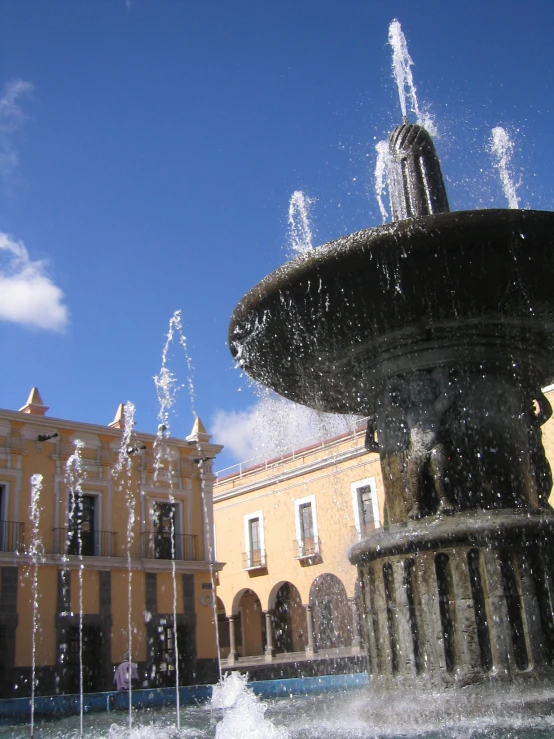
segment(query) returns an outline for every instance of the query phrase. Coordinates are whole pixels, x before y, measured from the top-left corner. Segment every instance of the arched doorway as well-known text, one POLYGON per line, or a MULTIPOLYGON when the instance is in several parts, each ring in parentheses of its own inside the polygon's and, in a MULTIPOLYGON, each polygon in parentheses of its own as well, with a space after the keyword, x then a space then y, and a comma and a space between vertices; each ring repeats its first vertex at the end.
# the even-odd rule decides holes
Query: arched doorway
POLYGON ((236 651, 243 657, 264 654, 265 644, 265 619, 261 607, 260 599, 252 589, 244 589, 235 596, 233 607, 235 638, 236 651))
POLYGON ((315 643, 318 649, 325 649, 352 646, 351 625, 351 609, 344 586, 337 576, 327 573, 316 578, 310 589, 310 604, 313 610, 315 643))
POLYGON ((291 582, 284 582, 275 590, 270 598, 270 605, 272 612, 273 638, 276 653, 303 651, 306 647, 307 641, 305 610, 298 590, 291 582))

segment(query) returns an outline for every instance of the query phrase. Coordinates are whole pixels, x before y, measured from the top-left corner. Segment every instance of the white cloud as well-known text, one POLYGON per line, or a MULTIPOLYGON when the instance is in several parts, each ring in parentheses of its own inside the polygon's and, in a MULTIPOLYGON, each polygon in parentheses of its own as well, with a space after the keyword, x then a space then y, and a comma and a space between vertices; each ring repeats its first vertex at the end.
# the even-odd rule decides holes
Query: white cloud
POLYGON ((211 431, 216 442, 224 445, 227 451, 231 453, 237 462, 251 460, 257 457, 268 459, 312 443, 318 438, 324 438, 343 433, 352 429, 356 419, 352 416, 342 416, 318 412, 279 397, 268 391, 262 391, 260 399, 246 410, 241 412, 220 410, 216 412, 211 425, 211 431))
POLYGON ((34 88, 30 82, 19 79, 7 82, 0 97, 0 176, 5 179, 10 176, 19 163, 19 156, 14 140, 14 136, 21 128, 26 118, 20 103, 21 99, 31 94, 34 88))
POLYGON ((63 301, 63 294, 60 288, 55 285, 47 274, 45 261, 31 260, 23 243, 14 241, 9 235, 0 232, 0 319, 48 330, 61 331, 66 327, 68 320, 68 310, 63 301))

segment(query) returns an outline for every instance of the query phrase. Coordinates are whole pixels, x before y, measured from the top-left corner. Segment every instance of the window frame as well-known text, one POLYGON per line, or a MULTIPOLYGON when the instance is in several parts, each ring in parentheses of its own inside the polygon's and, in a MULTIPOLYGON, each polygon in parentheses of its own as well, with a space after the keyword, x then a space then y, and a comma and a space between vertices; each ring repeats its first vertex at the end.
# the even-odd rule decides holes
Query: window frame
POLYGON ((316 498, 315 494, 294 500, 295 512, 295 525, 297 549, 298 549, 297 558, 302 559, 317 556, 320 550, 320 541, 317 515, 316 498), (304 540, 301 516, 301 508, 309 504, 311 507, 313 530, 314 552, 308 555, 304 554, 304 540))
POLYGON ((154 523, 156 519, 155 513, 157 505, 169 505, 174 507, 174 518, 175 554, 175 561, 180 561, 184 558, 182 557, 183 541, 182 539, 184 508, 181 500, 174 497, 171 501, 168 496, 150 496, 148 500, 148 512, 149 528, 153 543, 154 559, 160 559, 164 561, 172 561, 156 555, 156 550, 155 539, 157 532, 154 523))
POLYGON ((354 517, 354 524, 358 541, 362 538, 362 514, 361 489, 369 487, 371 490, 371 497, 375 529, 381 528, 381 523, 377 491, 376 476, 371 477, 356 481, 351 483, 351 493, 354 517))
MULTIPOLYGON (((94 517, 93 540, 93 555, 81 555, 84 556, 100 556, 101 550, 101 542, 99 534, 102 530, 102 492, 82 489, 78 492, 81 497, 89 497, 94 498, 94 517)), ((71 498, 74 493, 72 489, 68 486, 67 497, 66 531, 65 540, 61 544, 64 552, 67 548, 69 543, 70 530, 74 528, 71 519, 71 498)), ((78 528, 75 525, 75 530, 78 528)))
POLYGON ((246 557, 246 563, 248 566, 244 567, 245 570, 256 569, 265 566, 266 557, 265 550, 264 516, 262 509, 252 513, 244 515, 244 550, 246 557), (257 518, 259 522, 259 542, 261 555, 260 560, 260 564, 254 564, 252 558, 253 551, 251 537, 251 521, 256 520, 257 518))

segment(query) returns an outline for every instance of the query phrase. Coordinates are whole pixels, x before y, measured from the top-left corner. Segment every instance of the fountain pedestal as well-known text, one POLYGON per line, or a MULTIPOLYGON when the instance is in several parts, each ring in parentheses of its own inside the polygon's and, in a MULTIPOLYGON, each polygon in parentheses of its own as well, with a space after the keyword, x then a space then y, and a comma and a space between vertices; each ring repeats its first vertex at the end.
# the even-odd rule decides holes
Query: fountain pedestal
POLYGON ((554 650, 552 551, 554 516, 546 513, 504 509, 495 511, 470 511, 449 517, 432 517, 423 523, 410 521, 383 529, 353 547, 349 555, 359 570, 370 673, 376 688, 390 688, 400 683, 432 685, 436 687, 464 686, 476 682, 552 679, 554 650))

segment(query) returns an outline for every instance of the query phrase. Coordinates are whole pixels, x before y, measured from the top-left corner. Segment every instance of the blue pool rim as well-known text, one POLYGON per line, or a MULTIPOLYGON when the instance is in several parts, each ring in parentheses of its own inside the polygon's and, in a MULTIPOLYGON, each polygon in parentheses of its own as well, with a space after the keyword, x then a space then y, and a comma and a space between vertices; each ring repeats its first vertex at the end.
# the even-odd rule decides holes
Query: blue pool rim
MULTIPOLYGON (((296 695, 319 694, 366 687, 368 683, 368 674, 360 673, 258 681, 248 682, 249 686, 258 697, 283 698, 296 695)), ((35 717, 55 717, 59 718, 79 714, 80 701, 78 693, 69 695, 43 696, 35 696, 35 717)), ((128 709, 128 694, 124 692, 109 691, 98 693, 87 693, 83 695, 83 703, 84 713, 119 711, 128 709)), ((138 708, 157 708, 176 704, 176 688, 159 688, 157 689, 137 689, 132 691, 132 706, 138 708)), ((31 698, 26 698, 0 699, 0 720, 2 724, 29 721, 31 713, 31 698)), ((199 705, 211 700, 213 685, 198 685, 196 686, 180 686, 179 693, 181 706, 199 705)))

